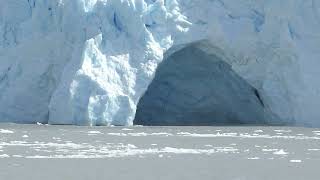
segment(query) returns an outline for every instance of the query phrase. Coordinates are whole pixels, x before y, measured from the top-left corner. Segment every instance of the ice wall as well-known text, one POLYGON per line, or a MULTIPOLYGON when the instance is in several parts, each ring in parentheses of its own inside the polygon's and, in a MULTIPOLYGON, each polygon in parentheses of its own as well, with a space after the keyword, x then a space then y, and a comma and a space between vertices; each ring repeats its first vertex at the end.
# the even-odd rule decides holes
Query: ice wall
POLYGON ((283 121, 308 126, 320 126, 318 107, 320 103, 320 89, 318 64, 320 39, 319 35, 320 25, 320 2, 313 0, 298 0, 290 1, 268 0, 253 1, 243 0, 234 1, 228 0, 70 0, 43 0, 7 1, 0 1, 0 121, 30 123, 39 122, 55 124, 98 125, 131 125, 135 115, 137 104, 152 81, 158 65, 163 59, 163 53, 173 53, 188 44, 201 40, 205 41, 200 49, 206 53, 221 56, 232 67, 235 72, 260 92, 267 107, 283 121))

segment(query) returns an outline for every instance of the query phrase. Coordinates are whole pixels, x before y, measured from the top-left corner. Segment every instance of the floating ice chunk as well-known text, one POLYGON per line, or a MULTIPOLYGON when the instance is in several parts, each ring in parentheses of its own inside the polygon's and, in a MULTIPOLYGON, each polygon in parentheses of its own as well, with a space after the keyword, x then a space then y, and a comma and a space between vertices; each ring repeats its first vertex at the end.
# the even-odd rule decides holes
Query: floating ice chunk
POLYGON ((15 132, 13 131, 4 129, 0 129, 0 133, 7 134, 13 134, 15 132))
POLYGON ((125 133, 108 133, 108 135, 115 136, 127 136, 127 134, 125 133))
POLYGON ((151 133, 151 135, 156 136, 171 136, 174 134, 164 132, 160 132, 158 133, 151 133))
POLYGON ((144 132, 140 132, 142 133, 128 133, 128 135, 133 136, 139 137, 140 136, 148 136, 148 134, 144 132))
POLYGON ((1 156, 0 154, 0 158, 7 158, 11 157, 7 154, 2 154, 1 156))
POLYGON ((88 134, 104 134, 99 131, 88 131, 88 134))
POLYGON ((261 158, 259 157, 251 157, 247 159, 251 160, 259 160, 261 158))
POLYGON ((211 154, 217 152, 213 149, 206 150, 200 149, 193 149, 177 148, 170 147, 166 147, 162 149, 162 152, 168 153, 179 154, 211 154))
POLYGON ((122 131, 132 131, 134 129, 124 128, 123 127, 122 131))
POLYGON ((263 130, 257 130, 253 131, 256 133, 263 133, 263 130))
POLYGON ((320 136, 320 131, 312 131, 315 135, 320 136))
POLYGON ((136 146, 132 144, 128 144, 127 147, 129 148, 136 149, 137 147, 136 146))
POLYGON ((263 152, 274 152, 278 151, 278 149, 262 149, 263 152))
POLYGON ((187 132, 181 132, 177 133, 177 135, 193 135, 191 133, 187 132))
POLYGON ((285 130, 279 129, 281 130, 277 129, 279 130, 274 130, 275 132, 282 133, 289 133, 293 131, 291 130, 285 130))
POLYGON ((320 151, 320 149, 308 149, 308 151, 320 151))
POLYGON ((281 149, 272 153, 275 155, 287 155, 290 153, 283 151, 285 150, 281 149))

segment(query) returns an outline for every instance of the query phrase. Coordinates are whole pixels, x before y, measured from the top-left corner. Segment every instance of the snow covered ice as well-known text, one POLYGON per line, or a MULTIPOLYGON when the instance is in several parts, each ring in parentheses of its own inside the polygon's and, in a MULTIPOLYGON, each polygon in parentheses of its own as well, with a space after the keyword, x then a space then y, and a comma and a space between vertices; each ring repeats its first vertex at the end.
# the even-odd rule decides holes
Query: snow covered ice
MULTIPOLYGON (((275 0, 248 1, 244 0, 233 1, 227 0, 88 0, 27 0, 23 1, 3 0, 0 4, 0 118, 3 122, 93 125, 132 125, 139 102, 152 83, 161 62, 185 48, 197 44, 196 48, 205 54, 217 57, 224 63, 229 65, 234 73, 241 78, 241 82, 232 80, 232 84, 240 83, 239 87, 253 88, 257 97, 250 95, 243 97, 253 103, 263 102, 263 109, 260 105, 255 109, 250 109, 249 113, 253 111, 268 116, 276 117, 277 121, 291 125, 320 126, 319 116, 320 94, 319 72, 320 44, 320 1, 310 0, 281 1, 275 0)), ((237 95, 243 95, 244 90, 235 91, 231 89, 225 92, 237 95)))

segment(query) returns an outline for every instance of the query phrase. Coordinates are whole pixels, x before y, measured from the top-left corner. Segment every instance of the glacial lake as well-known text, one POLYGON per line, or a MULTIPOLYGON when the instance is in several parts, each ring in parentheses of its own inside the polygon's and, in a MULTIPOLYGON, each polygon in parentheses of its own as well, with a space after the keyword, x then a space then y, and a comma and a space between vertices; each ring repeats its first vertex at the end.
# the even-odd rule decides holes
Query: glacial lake
POLYGON ((90 127, 68 126, 0 124, 0 179, 11 180, 27 179, 32 180, 88 180, 103 179, 122 180, 126 179, 149 180, 155 179, 212 180, 218 179, 235 180, 315 180, 320 179, 320 129, 288 127, 258 127, 254 126, 234 127, 219 126, 215 127, 143 127, 139 126, 131 127, 90 127))

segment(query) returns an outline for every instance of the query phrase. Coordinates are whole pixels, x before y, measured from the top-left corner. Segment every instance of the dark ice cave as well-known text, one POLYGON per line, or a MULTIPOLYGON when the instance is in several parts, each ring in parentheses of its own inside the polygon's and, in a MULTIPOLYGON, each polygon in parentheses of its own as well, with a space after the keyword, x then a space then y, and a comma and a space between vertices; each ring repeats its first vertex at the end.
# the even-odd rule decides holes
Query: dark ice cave
POLYGON ((252 86, 245 80, 232 70, 231 66, 216 55, 207 52, 199 48, 197 44, 190 44, 170 55, 165 55, 165 58, 159 66, 155 75, 154 79, 143 96, 139 101, 134 122, 136 125, 159 126, 199 126, 222 125, 259 125, 270 124, 275 117, 268 111, 258 90, 252 86))

